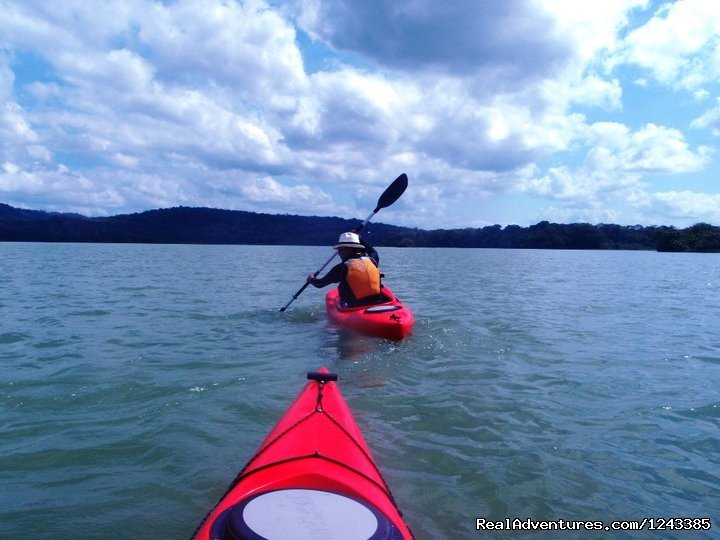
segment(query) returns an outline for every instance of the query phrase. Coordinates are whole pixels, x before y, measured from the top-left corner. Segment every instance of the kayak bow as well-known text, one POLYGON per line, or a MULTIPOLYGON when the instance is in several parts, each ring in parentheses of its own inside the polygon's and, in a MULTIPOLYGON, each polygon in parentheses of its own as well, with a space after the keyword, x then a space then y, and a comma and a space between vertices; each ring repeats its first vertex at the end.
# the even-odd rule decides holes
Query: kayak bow
POLYGON ((331 289, 326 296, 326 308, 330 319, 339 324, 362 332, 371 335, 396 340, 401 340, 411 332, 414 322, 414 316, 411 310, 400 301, 388 287, 383 286, 382 293, 388 298, 388 302, 358 307, 345 307, 341 305, 338 288, 331 289))
POLYGON ((284 539, 404 540, 413 538, 388 488, 336 383, 337 376, 324 369, 307 375, 310 380, 261 445, 257 452, 233 482, 223 497, 196 530, 195 539, 284 539))

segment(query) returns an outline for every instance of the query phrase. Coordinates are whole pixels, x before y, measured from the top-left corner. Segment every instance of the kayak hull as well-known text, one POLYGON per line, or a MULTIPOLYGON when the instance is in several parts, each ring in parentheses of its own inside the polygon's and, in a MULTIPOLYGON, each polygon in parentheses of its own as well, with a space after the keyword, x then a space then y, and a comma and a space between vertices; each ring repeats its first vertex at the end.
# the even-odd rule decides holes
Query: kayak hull
POLYGON ((331 374, 324 369, 315 374, 259 447, 258 451, 236 478, 220 501, 207 516, 196 532, 195 539, 256 538, 352 538, 398 540, 414 538, 405 523, 358 427, 331 374))
POLYGON ((330 319, 334 322, 343 326, 354 329, 369 335, 395 340, 402 340, 411 332, 414 324, 414 316, 411 310, 402 303, 389 288, 383 286, 383 294, 388 298, 388 302, 358 307, 343 307, 340 301, 338 288, 334 288, 326 294, 326 308, 330 319))

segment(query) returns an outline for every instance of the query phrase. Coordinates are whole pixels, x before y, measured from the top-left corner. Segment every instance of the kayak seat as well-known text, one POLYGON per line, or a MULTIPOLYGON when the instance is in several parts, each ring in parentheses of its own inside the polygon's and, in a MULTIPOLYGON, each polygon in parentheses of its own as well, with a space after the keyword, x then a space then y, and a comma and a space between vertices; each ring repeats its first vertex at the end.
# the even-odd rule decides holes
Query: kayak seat
POLYGON ((363 501, 336 493, 315 489, 280 489, 262 493, 239 503, 225 510, 214 522, 211 529, 211 539, 216 540, 289 540, 296 538, 324 538, 342 540, 402 540, 401 533, 386 516, 373 506, 363 501))

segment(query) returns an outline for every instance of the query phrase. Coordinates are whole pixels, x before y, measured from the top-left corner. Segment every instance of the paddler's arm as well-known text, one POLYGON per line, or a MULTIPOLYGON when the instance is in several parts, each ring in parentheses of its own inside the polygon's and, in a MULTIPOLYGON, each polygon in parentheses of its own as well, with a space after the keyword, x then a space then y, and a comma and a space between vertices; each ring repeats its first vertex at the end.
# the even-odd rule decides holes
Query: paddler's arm
POLYGON ((339 283, 342 279, 343 276, 342 273, 345 267, 344 263, 339 263, 330 270, 328 271, 326 275, 321 278, 313 278, 312 274, 308 275, 307 281, 311 284, 317 288, 321 288, 326 286, 331 283, 339 283))
POLYGON ((379 255, 377 251, 366 241, 362 238, 360 238, 360 243, 364 246, 367 256, 371 258, 374 261, 375 265, 379 267, 379 255))

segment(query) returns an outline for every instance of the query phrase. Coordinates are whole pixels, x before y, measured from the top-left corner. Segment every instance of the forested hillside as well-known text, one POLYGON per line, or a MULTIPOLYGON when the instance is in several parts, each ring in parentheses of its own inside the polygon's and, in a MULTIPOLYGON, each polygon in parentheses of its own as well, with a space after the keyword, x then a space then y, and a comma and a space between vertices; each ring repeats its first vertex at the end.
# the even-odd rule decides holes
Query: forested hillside
MULTIPOLYGON (((296 245, 332 245, 340 233, 357 227, 362 221, 335 217, 314 217, 291 215, 279 215, 205 208, 179 207, 106 217, 89 218, 76 214, 68 214, 19 209, 0 203, 0 241, 157 243, 296 245)), ((664 226, 624 226, 609 224, 558 224, 545 221, 529 227, 492 225, 480 228, 424 230, 370 222, 365 233, 373 244, 380 246, 482 248, 644 250, 673 251, 720 252, 720 227, 702 223, 683 229, 664 226)))

